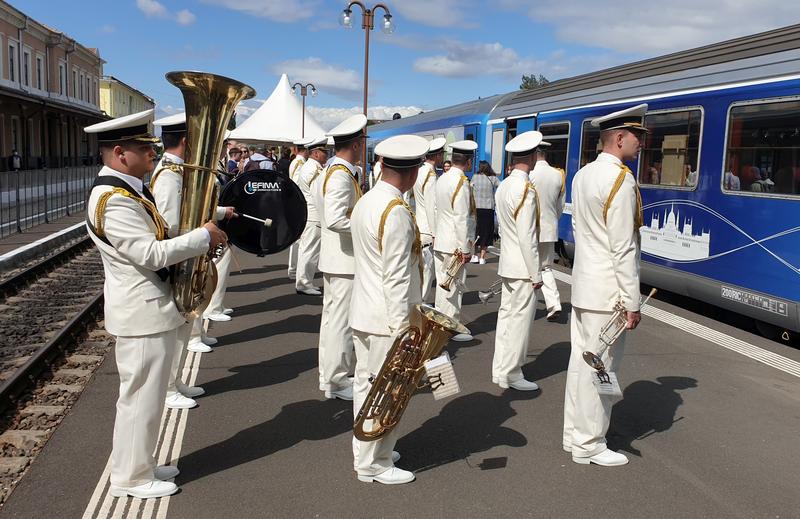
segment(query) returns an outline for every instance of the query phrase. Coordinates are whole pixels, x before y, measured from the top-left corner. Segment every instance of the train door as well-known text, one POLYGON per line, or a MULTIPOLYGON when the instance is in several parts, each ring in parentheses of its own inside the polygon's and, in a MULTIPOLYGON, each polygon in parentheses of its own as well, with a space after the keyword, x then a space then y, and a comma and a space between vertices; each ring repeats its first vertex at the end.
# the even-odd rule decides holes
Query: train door
POLYGON ((481 155, 481 148, 479 138, 479 126, 480 125, 476 124, 465 125, 464 130, 465 140, 472 140, 478 143, 478 148, 475 154, 475 160, 473 160, 473 168, 469 171, 465 171, 466 174, 471 177, 477 170, 478 166, 478 159, 481 155))

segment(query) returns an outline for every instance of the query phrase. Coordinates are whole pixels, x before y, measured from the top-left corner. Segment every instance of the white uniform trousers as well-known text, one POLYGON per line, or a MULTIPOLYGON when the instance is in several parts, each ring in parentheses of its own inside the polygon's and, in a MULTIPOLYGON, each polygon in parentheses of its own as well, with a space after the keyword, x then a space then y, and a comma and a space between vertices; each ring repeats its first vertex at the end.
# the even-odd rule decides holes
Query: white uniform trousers
POLYGON ((295 279, 296 275, 296 270, 298 258, 299 240, 293 243, 289 248, 288 271, 288 275, 290 279, 295 279))
MULTIPOLYGON (((353 340, 355 348, 356 361, 355 374, 353 385, 353 413, 356 418, 371 388, 370 377, 378 374, 393 343, 394 336, 375 335, 353 330, 353 340)), ((359 475, 375 475, 380 474, 393 467, 392 452, 399 436, 397 426, 395 429, 380 439, 375 441, 363 442, 353 438, 354 468, 359 475)), ((365 423, 366 428, 371 427, 370 420, 365 423)))
POLYGON ((351 329, 349 325, 349 312, 354 275, 345 275, 323 274, 323 306, 319 339, 319 384, 320 390, 338 391, 351 384, 348 377, 353 374, 354 364, 354 349, 351 329))
POLYGON ((465 287, 466 277, 466 265, 464 265, 456 279, 450 286, 450 291, 442 289, 439 285, 447 279, 447 268, 453 255, 439 252, 434 252, 436 280, 436 289, 435 306, 437 310, 442 312, 454 319, 460 320, 463 291, 465 287))
POLYGON ((308 221, 299 241, 299 245, 296 278, 296 290, 306 290, 315 288, 313 281, 318 265, 320 252, 321 232, 320 222, 308 221))
POLYGON ((431 246, 427 246, 422 249, 423 271, 422 302, 429 304, 434 303, 436 278, 434 260, 434 254, 431 246))
POLYGON ((217 314, 221 314, 225 308, 223 303, 228 284, 229 276, 233 253, 230 247, 226 247, 222 256, 214 260, 218 275, 217 283, 209 304, 203 315, 217 314))
MULTIPOLYGON (((567 373, 564 413, 563 447, 571 450, 574 457, 590 457, 607 449, 605 437, 609 426, 613 397, 599 395, 592 382, 595 371, 582 359, 582 353, 587 350, 597 353, 599 345, 599 332, 613 313, 585 310, 574 307, 571 316, 571 353, 567 373)), ((618 341, 601 356, 603 362, 610 371, 617 372, 624 352, 625 332, 618 341)))
POLYGON ((116 362, 120 378, 120 387, 114 426, 110 481, 113 486, 132 487, 153 481, 156 462, 154 455, 159 435, 160 420, 164 408, 166 387, 175 346, 177 330, 173 330, 145 336, 127 337, 117 337, 115 349, 116 362))
POLYGON ((166 390, 167 395, 177 392, 176 384, 180 377, 180 373, 184 365, 187 352, 186 348, 190 339, 195 333, 200 334, 200 330, 197 324, 203 321, 199 319, 192 319, 179 327, 176 332, 176 338, 174 352, 172 358, 171 367, 166 390))
POLYGON ((492 365, 492 377, 495 382, 512 383, 524 378, 521 368, 526 360, 533 321, 535 316, 536 300, 533 285, 531 280, 502 278, 501 299, 498 314, 495 341, 495 347, 492 365))
POLYGON ((549 312, 553 310, 561 310, 560 296, 557 286, 556 281, 551 268, 554 261, 554 252, 555 242, 544 242, 538 244, 538 253, 542 267, 541 275, 543 284, 541 289, 545 299, 546 307, 549 312))

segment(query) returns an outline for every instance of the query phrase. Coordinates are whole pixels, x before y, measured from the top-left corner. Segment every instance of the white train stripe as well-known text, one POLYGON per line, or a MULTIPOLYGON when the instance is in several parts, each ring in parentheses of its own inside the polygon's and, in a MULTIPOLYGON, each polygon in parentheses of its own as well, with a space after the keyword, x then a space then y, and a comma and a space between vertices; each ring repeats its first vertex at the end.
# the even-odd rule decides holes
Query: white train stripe
MULTIPOLYGON (((751 344, 739 339, 659 308, 648 306, 643 309, 642 314, 653 318, 724 348, 730 350, 789 374, 800 377, 800 363, 794 360, 751 344)), ((571 275, 557 270, 552 270, 556 279, 571 285, 572 283, 571 275)))

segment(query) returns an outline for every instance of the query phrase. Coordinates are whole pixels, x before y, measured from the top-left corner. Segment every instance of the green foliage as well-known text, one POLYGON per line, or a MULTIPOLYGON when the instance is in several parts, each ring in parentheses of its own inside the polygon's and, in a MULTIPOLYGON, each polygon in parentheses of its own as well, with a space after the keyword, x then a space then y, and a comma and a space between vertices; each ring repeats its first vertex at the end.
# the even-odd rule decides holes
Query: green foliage
POLYGON ((539 88, 546 85, 550 82, 547 78, 540 74, 538 76, 534 74, 527 75, 523 74, 521 83, 519 89, 529 90, 539 88))

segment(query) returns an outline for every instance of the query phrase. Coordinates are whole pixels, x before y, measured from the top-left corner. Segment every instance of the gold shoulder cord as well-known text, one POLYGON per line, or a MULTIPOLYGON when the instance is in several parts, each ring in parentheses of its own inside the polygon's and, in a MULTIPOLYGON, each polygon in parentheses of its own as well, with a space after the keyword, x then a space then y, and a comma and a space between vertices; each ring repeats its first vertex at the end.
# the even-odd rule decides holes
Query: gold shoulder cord
POLYGON ((155 172, 151 178, 149 186, 151 190, 153 189, 157 179, 158 179, 160 174, 165 170, 171 171, 180 175, 182 175, 182 170, 181 166, 173 163, 166 163, 160 168, 155 172))
POLYGON ((424 181, 421 187, 420 191, 424 193, 425 188, 428 182, 431 178, 436 176, 434 168, 431 167, 428 171, 428 172, 424 181))
MULTIPOLYGON (((469 184, 466 175, 462 175, 456 188, 451 198, 451 209, 454 208, 454 203, 457 196, 462 187, 465 183, 469 184)), ((476 204, 472 190, 471 186, 468 185, 469 197, 470 208, 470 212, 474 217, 476 214, 476 204)))
POLYGON ((328 182, 334 172, 339 171, 344 171, 348 177, 352 182, 355 189, 356 197, 356 202, 363 195, 357 181, 350 171, 347 167, 341 164, 337 164, 332 166, 328 169, 326 173, 322 191, 324 196, 326 195, 327 187, 328 182))
POLYGON ((403 206, 408 212, 414 225, 415 235, 415 239, 411 249, 411 253, 416 255, 418 260, 418 266, 420 278, 420 284, 422 284, 423 270, 423 260, 421 254, 421 239, 419 229, 417 225, 415 216, 409 205, 399 198, 395 198, 389 202, 386 208, 382 213, 379 226, 378 237, 379 252, 383 252, 382 247, 382 243, 385 230, 385 225, 389 215, 394 208, 398 206, 403 206))
POLYGON ((521 200, 512 215, 515 221, 524 204, 529 191, 533 192, 534 199, 536 206, 535 216, 537 240, 538 241, 540 234, 540 212, 538 192, 535 187, 531 182, 526 182, 521 200))
POLYGON ((109 199, 116 194, 124 196, 133 200, 140 204, 151 217, 156 227, 156 239, 161 242, 166 236, 166 224, 154 205, 150 201, 132 194, 125 189, 114 187, 109 191, 105 192, 100 196, 95 209, 95 222, 96 232, 98 236, 104 237, 104 216, 106 207, 109 199))
POLYGON ((309 181, 308 186, 309 184, 309 188, 318 177, 322 170, 322 166, 317 166, 316 170, 312 177, 309 181))
POLYGON ((301 159, 296 162, 294 167, 292 171, 290 173, 290 178, 294 180, 296 171, 306 162, 302 159, 301 159))
MULTIPOLYGON (((633 175, 632 171, 625 165, 620 165, 620 171, 604 205, 603 213, 604 223, 607 223, 607 214, 613 200, 616 195, 623 184, 627 174, 633 175)), ((637 202, 637 206, 634 224, 634 231, 639 233, 639 229, 643 224, 643 212, 641 194, 637 183, 635 182, 634 190, 636 195, 637 202)))
POLYGON ((560 172, 562 179, 562 181, 561 188, 559 196, 564 194, 565 190, 566 182, 566 174, 565 170, 560 168, 555 168, 560 172))

